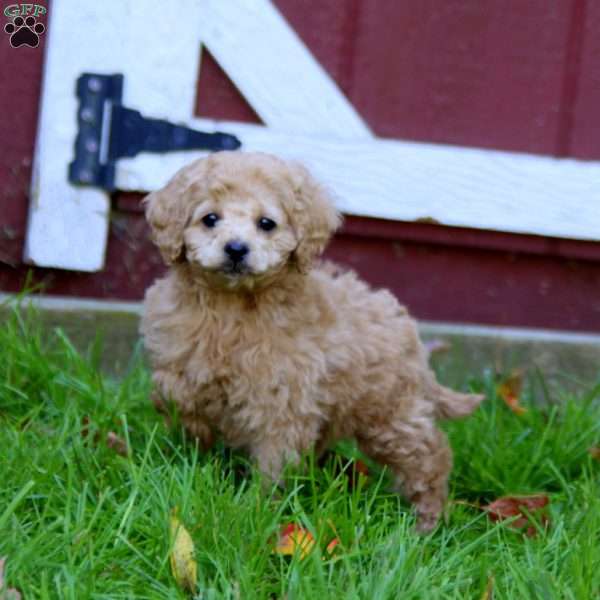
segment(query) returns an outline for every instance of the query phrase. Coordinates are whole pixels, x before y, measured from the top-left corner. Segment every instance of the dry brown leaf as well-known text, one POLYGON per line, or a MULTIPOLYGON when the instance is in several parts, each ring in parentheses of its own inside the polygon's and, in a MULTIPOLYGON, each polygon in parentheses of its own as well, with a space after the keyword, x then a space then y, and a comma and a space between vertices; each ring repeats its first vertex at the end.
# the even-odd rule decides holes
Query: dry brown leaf
POLYGON ((354 462, 354 468, 358 473, 362 475, 367 476, 369 475, 369 469, 367 465, 361 460, 359 459, 354 462))
POLYGON ((511 524, 512 527, 520 529, 528 525, 526 532, 528 536, 533 536, 536 532, 535 526, 531 524, 530 515, 536 515, 539 519, 542 525, 546 526, 549 521, 548 516, 542 511, 549 505, 549 497, 545 494, 535 494, 537 495, 519 496, 507 496, 499 498, 491 503, 480 508, 486 511, 490 519, 494 521, 500 521, 511 518, 517 517, 511 524))
POLYGON ((522 369, 514 369, 509 376, 496 386, 496 393, 515 414, 521 415, 527 412, 527 409, 520 405, 520 399, 522 388, 524 373, 522 369))
POLYGON ((489 575, 486 587, 482 595, 480 600, 493 600, 494 592, 493 594, 494 586, 494 577, 493 575, 489 575))
POLYGON ((5 589, 4 574, 4 570, 6 562, 6 557, 2 557, 4 558, 0 558, 0 600, 21 600, 21 595, 19 591, 15 588, 11 588, 5 589))
POLYGON ((591 457, 596 460, 600 461, 600 447, 596 446, 595 447, 591 447, 588 451, 591 457))
POLYGON ((194 546, 193 541, 189 533, 177 517, 177 509, 175 508, 172 512, 170 519, 171 551, 170 556, 170 561, 172 573, 178 585, 183 589, 194 592, 197 584, 197 564, 194 557, 194 546))
POLYGON ((307 557, 314 548, 316 543, 312 534, 307 530, 293 523, 284 527, 277 543, 274 552, 283 555, 293 555, 298 552, 301 560, 307 557))
POLYGON ((109 431, 107 435, 106 442, 107 447, 111 448, 121 456, 127 457, 129 453, 129 449, 125 440, 112 431, 109 431))
MULTIPOLYGON (((113 450, 121 456, 127 457, 129 453, 129 449, 126 440, 113 431, 109 431, 106 436, 105 442, 107 447, 113 450)), ((83 438, 88 438, 93 425, 88 416, 87 415, 82 418, 82 427, 80 433, 83 438)), ((100 443, 101 437, 100 431, 96 431, 91 439, 92 445, 97 445, 100 443)))

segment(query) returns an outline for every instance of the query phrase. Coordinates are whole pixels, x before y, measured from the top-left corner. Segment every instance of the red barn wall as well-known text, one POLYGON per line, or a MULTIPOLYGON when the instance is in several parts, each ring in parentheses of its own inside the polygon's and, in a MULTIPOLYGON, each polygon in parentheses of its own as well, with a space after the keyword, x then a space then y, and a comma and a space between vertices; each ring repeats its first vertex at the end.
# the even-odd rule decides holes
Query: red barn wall
MULTIPOLYGON (((380 136, 600 160, 600 37, 600 6, 590 0, 507 0, 424 0, 418 4, 383 0, 275 0, 278 7, 376 133, 380 136)), ((350 217, 328 251, 330 257, 352 266, 375 285, 391 287, 419 318, 438 320, 592 331, 600 331, 600 244, 350 217)), ((148 242, 147 231, 139 206, 139 196, 115 194, 106 267, 101 273, 89 274, 28 267, 22 263, 30 175, 42 72, 43 47, 11 49, 7 36, 0 40, 1 87, 0 97, 0 291, 19 291, 28 276, 51 293, 114 299, 140 299, 147 285, 163 270, 157 253, 148 242)), ((197 94, 197 115, 251 121, 259 120, 212 58, 205 54, 197 94)))

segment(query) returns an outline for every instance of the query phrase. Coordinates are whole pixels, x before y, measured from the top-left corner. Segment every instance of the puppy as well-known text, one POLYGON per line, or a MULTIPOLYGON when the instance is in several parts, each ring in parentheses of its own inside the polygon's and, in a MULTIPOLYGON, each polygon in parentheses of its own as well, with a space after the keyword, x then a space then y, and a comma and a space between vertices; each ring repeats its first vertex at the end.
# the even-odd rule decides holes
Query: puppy
POLYGON ((447 495, 447 480, 451 467, 451 452, 444 434, 435 426, 435 419, 469 415, 481 401, 483 396, 453 392, 437 383, 412 318, 388 290, 373 291, 353 273, 314 264, 341 220, 326 192, 303 167, 260 153, 220 152, 180 169, 167 186, 144 199, 152 236, 170 270, 146 291, 141 329, 152 364, 156 406, 174 401, 185 427, 207 449, 218 435, 231 447, 246 449, 264 474, 277 481, 286 462, 297 460, 301 454, 315 446, 317 453, 341 438, 354 438, 363 452, 392 470, 396 484, 416 507, 420 531, 428 531, 435 526, 447 495))

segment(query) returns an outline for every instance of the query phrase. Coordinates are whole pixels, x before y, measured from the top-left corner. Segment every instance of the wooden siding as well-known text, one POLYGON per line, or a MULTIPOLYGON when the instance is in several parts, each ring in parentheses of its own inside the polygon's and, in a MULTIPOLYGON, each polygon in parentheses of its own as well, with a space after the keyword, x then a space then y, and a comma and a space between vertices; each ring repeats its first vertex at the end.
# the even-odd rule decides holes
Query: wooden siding
MULTIPOLYGON (((600 8, 589 0, 535 0, 525 3, 513 0, 500 4, 491 0, 428 0, 416 5, 384 0, 276 0, 277 6, 376 133, 398 138, 600 160, 600 43, 597 35, 600 25, 600 8)), ((376 285, 389 286, 420 318, 579 330, 600 331, 600 244, 581 242, 352 218, 329 250, 330 256, 353 266, 376 285)), ((0 44, 0 62, 3 85, 0 94, 0 291, 18 291, 30 269, 21 264, 42 65, 42 48, 11 48, 6 37, 0 44)), ((137 299, 162 268, 157 254, 147 241, 147 231, 139 210, 139 196, 122 194, 114 197, 106 270, 95 275, 31 268, 34 281, 43 281, 50 293, 103 298, 137 299)), ((197 97, 197 116, 259 122, 257 117, 211 57, 204 56, 197 97)))

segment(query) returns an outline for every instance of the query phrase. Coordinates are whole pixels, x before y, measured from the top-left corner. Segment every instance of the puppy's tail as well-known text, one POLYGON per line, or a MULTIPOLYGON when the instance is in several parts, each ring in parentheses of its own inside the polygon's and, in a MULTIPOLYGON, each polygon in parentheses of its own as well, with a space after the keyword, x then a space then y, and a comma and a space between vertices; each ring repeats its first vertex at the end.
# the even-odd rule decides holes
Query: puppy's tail
POLYGON ((430 399, 434 402, 436 417, 440 419, 452 419, 464 417, 470 415, 479 405, 484 400, 485 396, 480 394, 468 394, 457 392, 443 386, 436 382, 433 382, 430 392, 430 399))

